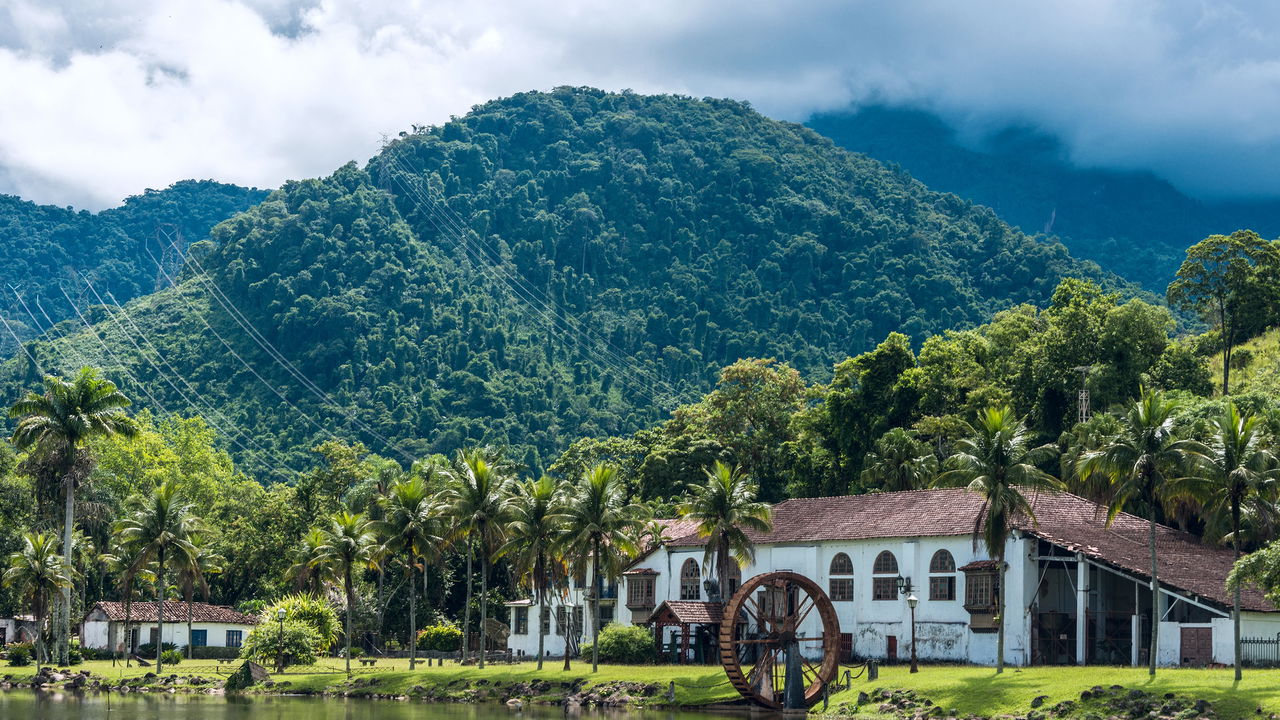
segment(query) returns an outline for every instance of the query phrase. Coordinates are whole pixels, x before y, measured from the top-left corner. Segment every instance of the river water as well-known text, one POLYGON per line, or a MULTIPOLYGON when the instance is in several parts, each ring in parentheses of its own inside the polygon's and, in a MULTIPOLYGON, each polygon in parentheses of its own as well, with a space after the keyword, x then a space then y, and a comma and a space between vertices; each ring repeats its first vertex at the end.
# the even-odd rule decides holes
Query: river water
POLYGON ((568 717, 574 720, 724 720, 725 716, 683 711, 628 710, 582 711, 568 716, 558 707, 534 706, 518 711, 496 704, 464 704, 306 697, 237 697, 154 694, 136 695, 96 694, 39 694, 28 691, 0 692, 0 720, 411 720, 563 720, 568 717))

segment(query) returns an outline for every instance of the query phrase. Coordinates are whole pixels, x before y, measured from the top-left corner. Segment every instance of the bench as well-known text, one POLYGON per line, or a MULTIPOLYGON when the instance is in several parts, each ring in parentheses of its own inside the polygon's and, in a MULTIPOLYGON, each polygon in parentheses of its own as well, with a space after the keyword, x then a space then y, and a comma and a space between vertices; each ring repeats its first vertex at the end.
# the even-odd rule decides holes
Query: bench
POLYGON ((218 664, 228 664, 236 662, 237 658, 218 658, 217 660, 218 664))
POLYGON ((376 665, 377 659, 375 658, 359 658, 358 661, 364 666, 372 666, 376 665))

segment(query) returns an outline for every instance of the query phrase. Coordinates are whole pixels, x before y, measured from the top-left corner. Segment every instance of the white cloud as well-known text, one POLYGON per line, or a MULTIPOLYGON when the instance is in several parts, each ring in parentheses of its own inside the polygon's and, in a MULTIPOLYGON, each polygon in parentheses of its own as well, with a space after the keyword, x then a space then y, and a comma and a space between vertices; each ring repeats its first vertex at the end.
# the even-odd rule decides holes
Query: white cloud
POLYGON ((657 0, 645 3, 422 0, 400 2, 224 0, 100 0, 52 5, 29 0, 8 0, 0 8, 0 188, 39 201, 102 208, 146 187, 160 187, 190 176, 268 187, 288 178, 324 174, 348 159, 364 160, 376 151, 380 134, 444 120, 492 97, 567 84, 744 98, 769 115, 794 120, 863 100, 928 106, 971 129, 1014 120, 1032 123, 1061 136, 1076 159, 1083 163, 1156 170, 1190 191, 1207 195, 1280 194, 1280 43, 1275 42, 1280 6, 1264 2, 1167 4, 1155 0, 972 1, 742 3, 725 0, 657 0))

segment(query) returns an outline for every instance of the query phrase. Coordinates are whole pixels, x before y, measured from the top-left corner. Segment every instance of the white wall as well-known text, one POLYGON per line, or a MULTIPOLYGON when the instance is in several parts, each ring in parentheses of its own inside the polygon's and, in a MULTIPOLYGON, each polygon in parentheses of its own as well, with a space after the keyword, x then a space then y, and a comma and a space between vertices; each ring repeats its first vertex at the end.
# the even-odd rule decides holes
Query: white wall
MULTIPOLYGON (((236 624, 193 622, 192 630, 207 630, 207 647, 226 647, 226 634, 228 630, 238 630, 242 632, 242 643, 254 626, 236 624)), ((85 647, 100 649, 109 649, 109 629, 107 621, 97 620, 86 620, 81 627, 81 640, 85 647)), ((186 621, 174 622, 166 620, 163 630, 163 641, 180 647, 189 643, 186 621)), ((148 643, 156 623, 152 622, 141 623, 135 621, 130 624, 139 630, 139 644, 148 643)), ((123 622, 118 620, 115 624, 115 641, 119 644, 124 644, 127 640, 123 622)))

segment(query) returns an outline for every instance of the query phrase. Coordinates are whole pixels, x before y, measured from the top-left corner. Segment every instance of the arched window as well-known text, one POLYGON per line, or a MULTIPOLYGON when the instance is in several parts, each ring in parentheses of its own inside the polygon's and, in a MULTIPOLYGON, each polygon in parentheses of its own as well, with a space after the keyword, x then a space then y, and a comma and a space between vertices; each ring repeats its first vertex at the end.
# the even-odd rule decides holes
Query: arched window
POLYGON ((847 577, 853 575, 853 563, 846 553, 838 553, 833 558, 830 565, 829 596, 832 601, 852 601, 854 597, 853 593, 854 589, 853 585, 854 581, 852 577, 847 577))
POLYGON ((930 563, 929 600, 950 601, 956 600, 956 591, 955 564, 953 556, 946 549, 939 550, 933 555, 930 563))
POLYGON ((737 591, 741 584, 742 579, 741 574, 741 570, 736 561, 730 561, 728 569, 728 591, 722 594, 723 599, 727 601, 730 596, 737 591))
POLYGON ((695 559, 689 558, 684 563, 681 570, 680 591, 680 600, 700 600, 700 595, 701 575, 699 565, 695 559))
POLYGON ((873 565, 873 601, 887 601, 896 600, 898 595, 897 583, 898 565, 896 558, 891 551, 883 551, 876 558, 873 565))

